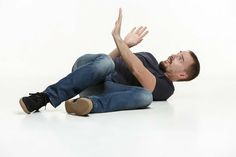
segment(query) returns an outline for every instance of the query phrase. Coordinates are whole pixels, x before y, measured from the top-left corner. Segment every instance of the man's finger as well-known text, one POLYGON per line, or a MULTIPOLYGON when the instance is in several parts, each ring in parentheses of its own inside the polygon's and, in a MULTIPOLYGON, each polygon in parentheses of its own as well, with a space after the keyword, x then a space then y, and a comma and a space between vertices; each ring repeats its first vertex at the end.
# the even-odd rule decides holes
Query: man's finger
POLYGON ((139 31, 139 35, 143 35, 141 34, 148 28, 146 26, 144 27, 139 31))
POLYGON ((142 38, 148 34, 149 32, 150 31, 145 31, 140 37, 142 38))
POLYGON ((122 18, 122 10, 123 9, 119 8, 119 13, 118 20, 121 24, 122 18))
POLYGON ((139 34, 140 30, 144 27, 141 26, 137 29, 136 33, 139 34))
POLYGON ((132 34, 135 30, 137 28, 135 27, 134 27, 131 31, 132 34))
POLYGON ((123 15, 122 14, 122 10, 123 9, 119 8, 119 16, 123 15))

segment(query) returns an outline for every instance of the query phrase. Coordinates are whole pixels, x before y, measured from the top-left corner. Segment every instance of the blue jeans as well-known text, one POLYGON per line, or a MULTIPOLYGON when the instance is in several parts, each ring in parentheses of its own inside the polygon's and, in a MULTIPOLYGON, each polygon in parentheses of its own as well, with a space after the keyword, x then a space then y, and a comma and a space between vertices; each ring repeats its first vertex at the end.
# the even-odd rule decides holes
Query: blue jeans
POLYGON ((112 80, 112 74, 117 72, 115 70, 115 65, 111 57, 105 54, 86 54, 77 59, 72 68, 72 72, 62 79, 56 83, 52 85, 48 86, 44 92, 48 95, 51 103, 55 107, 56 107, 66 100, 70 99, 78 94, 82 97, 86 97, 90 99, 93 103, 93 108, 91 112, 94 113, 107 112, 123 110, 132 109, 136 109, 145 108, 150 105, 153 99, 152 93, 145 89, 141 87, 135 86, 130 86, 118 83, 112 80))

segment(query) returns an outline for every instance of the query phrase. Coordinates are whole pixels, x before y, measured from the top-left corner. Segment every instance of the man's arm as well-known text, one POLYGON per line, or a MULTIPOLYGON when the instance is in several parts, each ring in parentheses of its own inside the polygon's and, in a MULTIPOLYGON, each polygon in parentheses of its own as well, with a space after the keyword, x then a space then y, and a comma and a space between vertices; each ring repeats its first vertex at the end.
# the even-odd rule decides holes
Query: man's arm
POLYGON ((125 62, 127 65, 129 69, 132 73, 137 79, 143 87, 152 92, 154 90, 156 83, 156 79, 154 75, 149 71, 146 68, 136 55, 133 54, 128 47, 121 38, 117 37, 115 37, 115 40, 117 47, 120 52, 122 58, 125 62))
POLYGON ((136 55, 135 55, 131 52, 129 48, 120 36, 120 32, 122 17, 121 9, 120 8, 118 20, 116 22, 115 27, 113 30, 112 34, 118 50, 119 51, 122 58, 125 62, 127 65, 129 69, 137 79, 144 88, 152 92, 154 90, 156 83, 156 79, 154 75, 150 72, 146 68, 136 55))
POLYGON ((109 55, 112 59, 116 59, 115 58, 120 56, 120 53, 118 49, 116 47, 109 55))
MULTIPOLYGON (((146 27, 141 27, 143 26, 139 27, 137 30, 135 26, 126 36, 125 35, 124 41, 126 45, 130 48, 137 45, 138 44, 143 40, 144 36, 146 36, 148 33, 148 31, 146 31, 146 27)), ((113 59, 120 56, 120 53, 118 49, 116 48, 111 52, 110 52, 109 56, 113 59)))

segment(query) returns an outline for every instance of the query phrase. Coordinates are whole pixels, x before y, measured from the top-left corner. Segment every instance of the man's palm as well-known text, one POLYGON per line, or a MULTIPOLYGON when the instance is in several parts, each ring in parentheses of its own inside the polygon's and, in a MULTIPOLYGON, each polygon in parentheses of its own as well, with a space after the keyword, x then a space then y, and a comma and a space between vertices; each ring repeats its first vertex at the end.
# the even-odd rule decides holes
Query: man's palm
POLYGON ((126 36, 124 40, 126 44, 130 47, 132 47, 140 43, 143 39, 143 37, 149 32, 145 29, 148 29, 145 27, 141 27, 143 26, 139 27, 137 30, 135 26, 126 36))

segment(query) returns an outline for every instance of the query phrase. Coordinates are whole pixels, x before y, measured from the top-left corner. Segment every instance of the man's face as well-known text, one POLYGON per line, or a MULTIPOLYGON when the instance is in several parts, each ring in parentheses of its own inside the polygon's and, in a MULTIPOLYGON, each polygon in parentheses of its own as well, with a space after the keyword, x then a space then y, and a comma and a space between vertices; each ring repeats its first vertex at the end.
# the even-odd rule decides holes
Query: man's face
POLYGON ((181 79, 179 75, 186 74, 185 70, 194 62, 192 57, 191 56, 189 51, 180 51, 179 53, 175 54, 172 55, 168 57, 165 61, 161 61, 160 64, 160 68, 164 71, 162 72, 168 73, 175 76, 176 77, 180 79, 181 79))

